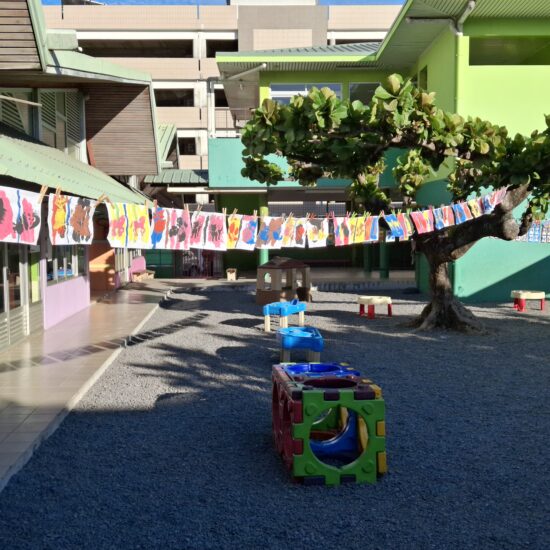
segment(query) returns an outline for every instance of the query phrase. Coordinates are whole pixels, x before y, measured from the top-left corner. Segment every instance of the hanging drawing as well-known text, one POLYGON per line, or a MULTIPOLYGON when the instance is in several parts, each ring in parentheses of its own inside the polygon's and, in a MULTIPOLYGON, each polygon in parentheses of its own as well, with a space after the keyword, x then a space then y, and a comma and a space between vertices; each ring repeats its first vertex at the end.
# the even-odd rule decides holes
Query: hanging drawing
POLYGON ((365 242, 365 225, 367 217, 366 214, 355 218, 355 225, 353 229, 353 244, 361 244, 365 242))
POLYGON ((449 206, 441 206, 443 207, 433 209, 434 223, 435 230, 439 230, 454 225, 454 217, 452 208, 449 206))
POLYGON ((258 224, 258 218, 255 216, 247 215, 243 215, 241 219, 240 228, 235 249, 240 250, 252 251, 255 249, 256 241, 256 236, 258 224))
POLYGON ((171 250, 189 250, 190 245, 191 227, 190 212, 186 209, 181 209, 167 208, 167 226, 166 233, 165 248, 171 250))
POLYGON ((152 210, 151 228, 150 232, 151 236, 151 249, 164 249, 166 248, 168 217, 168 209, 161 207, 157 207, 152 210))
POLYGON ((283 217, 261 216, 256 243, 256 248, 261 249, 281 249, 282 243, 283 217))
POLYGON ((236 248, 239 236, 240 229, 241 227, 242 215, 236 214, 232 214, 228 216, 227 225, 227 249, 230 250, 236 248))
POLYGON ((41 218, 40 217, 40 205, 38 204, 39 194, 9 187, 0 187, 0 241, 3 242, 36 245, 39 235, 41 218))
POLYGON ((283 228, 283 233, 282 246, 287 248, 295 246, 296 219, 291 215, 285 220, 283 228))
POLYGON ((435 227, 434 220, 434 214, 432 209, 430 209, 421 211, 411 212, 410 216, 419 235, 427 232, 434 231, 435 227))
POLYGON ((379 216, 368 216, 365 223, 365 242, 378 242, 379 238, 379 216))
POLYGON ((191 219, 190 247, 191 248, 196 248, 200 249, 204 248, 205 240, 205 232, 207 221, 207 214, 200 211, 197 211, 192 214, 191 219))
POLYGON ((480 200, 479 198, 470 199, 467 203, 471 213, 474 218, 480 217, 483 213, 483 203, 480 204, 480 200))
POLYGON ((401 241, 405 241, 409 240, 412 236, 414 232, 414 228, 411 221, 409 217, 406 213, 398 213, 397 216, 398 221, 403 231, 403 237, 400 238, 401 241))
POLYGON ((126 205, 123 203, 108 203, 106 204, 109 221, 109 231, 107 239, 111 247, 116 248, 124 248, 127 244, 126 240, 127 238, 127 224, 126 205))
POLYGON ((326 247, 326 243, 328 235, 328 218, 322 219, 308 219, 306 225, 307 239, 309 248, 317 248, 326 247))
POLYGON ((469 220, 473 219, 473 217, 468 206, 466 202, 460 202, 452 205, 453 210, 455 218, 455 222, 457 225, 465 222, 469 220))
POLYGON ((147 206, 134 204, 126 204, 127 228, 127 248, 134 249, 147 249, 151 247, 151 239, 149 215, 149 210, 147 206))
POLYGON ((350 244, 351 231, 350 224, 350 220, 347 216, 345 217, 333 217, 334 223, 335 246, 344 246, 350 244))
POLYGON ((48 226, 50 242, 54 245, 65 245, 90 244, 93 239, 93 234, 94 230, 92 221, 95 210, 95 200, 87 198, 62 195, 50 194, 48 202, 48 226))
POLYGON ((307 238, 307 218, 297 218, 295 225, 295 242, 294 246, 299 248, 303 248, 306 246, 307 238))
POLYGON ((395 238, 403 238, 405 234, 402 227, 398 220, 397 215, 393 213, 389 214, 384 214, 384 218, 389 227, 391 235, 395 238))
POLYGON ((219 213, 207 213, 207 217, 204 249, 218 251, 227 251, 227 235, 226 218, 225 214, 219 213))

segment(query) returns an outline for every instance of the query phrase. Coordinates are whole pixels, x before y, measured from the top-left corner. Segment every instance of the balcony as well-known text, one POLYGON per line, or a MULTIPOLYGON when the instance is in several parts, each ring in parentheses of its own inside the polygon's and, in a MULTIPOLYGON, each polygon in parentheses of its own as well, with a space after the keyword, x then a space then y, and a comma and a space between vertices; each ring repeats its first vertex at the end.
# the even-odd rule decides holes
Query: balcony
POLYGON ((231 109, 228 107, 216 107, 215 112, 215 130, 234 130, 238 131, 251 117, 250 109, 231 109))
POLYGON ((208 156, 192 155, 180 155, 178 161, 178 167, 181 169, 204 170, 208 169, 208 156))
POLYGON ((125 58, 104 58, 105 60, 130 68, 142 71, 150 74, 153 80, 184 80, 201 79, 198 59, 190 58, 125 58))
POLYGON ((219 70, 215 58, 200 58, 200 71, 201 79, 206 79, 212 77, 219 78, 220 76, 219 70))
POLYGON ((180 129, 206 129, 207 125, 207 112, 206 108, 192 107, 157 107, 157 121, 160 123, 173 124, 180 129))

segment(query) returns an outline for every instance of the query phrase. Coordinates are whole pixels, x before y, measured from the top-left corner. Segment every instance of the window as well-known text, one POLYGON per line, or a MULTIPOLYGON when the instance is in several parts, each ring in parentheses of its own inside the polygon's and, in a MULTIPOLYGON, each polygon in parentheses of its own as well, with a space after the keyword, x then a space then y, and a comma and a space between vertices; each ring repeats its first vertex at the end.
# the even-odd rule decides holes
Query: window
POLYGON ((309 90, 314 87, 320 89, 324 87, 328 87, 335 92, 338 98, 342 98, 342 88, 341 84, 327 83, 311 83, 309 84, 273 84, 270 86, 271 92, 271 98, 283 104, 289 104, 291 99, 296 95, 300 95, 304 96, 308 94, 309 90))
MULTIPOLYGON (((0 121, 7 125, 16 129, 28 135, 32 135, 32 107, 26 104, 16 102, 5 99, 0 99, 0 121)), ((13 91, 0 89, 0 94, 6 96, 28 101, 32 101, 32 93, 29 91, 13 91)))
POLYGON ((418 86, 420 89, 427 90, 428 88, 428 69, 426 65, 425 67, 421 69, 418 75, 418 86))
POLYGON ((364 104, 368 104, 372 99, 374 95, 376 89, 379 85, 379 83, 350 83, 349 88, 349 93, 350 101, 360 100, 364 104))
POLYGON ((155 98, 157 107, 176 107, 180 106, 185 107, 194 107, 194 89, 155 89, 155 98))
POLYGON ((489 37, 470 37, 469 56, 469 61, 470 65, 546 65, 550 64, 550 37, 546 36, 503 36, 501 37, 495 36, 489 37))
POLYGON ((10 310, 12 310, 22 305, 21 296, 21 278, 20 249, 19 245, 9 245, 7 247, 7 275, 8 297, 8 306, 10 310))
POLYGON ((78 276, 87 274, 87 267, 85 246, 81 245, 59 246, 52 247, 51 243, 48 242, 47 257, 47 278, 48 284, 54 284, 58 282, 62 282, 78 276))
POLYGON ((4 268, 6 264, 5 257, 5 244, 0 242, 0 314, 5 313, 4 283, 4 268))
POLYGON ((206 40, 206 58, 215 58, 217 52, 234 52, 238 51, 238 40, 206 40))
POLYGON ((214 91, 215 107, 228 107, 228 102, 225 93, 226 92, 222 89, 216 89, 214 91))
POLYGON ((196 142, 195 138, 178 138, 178 142, 179 152, 180 155, 196 155, 196 142))
POLYGON ((28 253, 28 277, 29 299, 29 303, 34 303, 39 302, 41 298, 40 285, 40 246, 30 246, 28 253))
POLYGON ((76 271, 78 276, 87 276, 87 260, 86 247, 83 245, 76 245, 76 267, 77 267, 76 271))
POLYGON ((93 57, 150 58, 188 58, 193 57, 193 39, 186 40, 104 40, 100 41, 84 40, 79 40, 79 46, 83 48, 84 53, 93 57))

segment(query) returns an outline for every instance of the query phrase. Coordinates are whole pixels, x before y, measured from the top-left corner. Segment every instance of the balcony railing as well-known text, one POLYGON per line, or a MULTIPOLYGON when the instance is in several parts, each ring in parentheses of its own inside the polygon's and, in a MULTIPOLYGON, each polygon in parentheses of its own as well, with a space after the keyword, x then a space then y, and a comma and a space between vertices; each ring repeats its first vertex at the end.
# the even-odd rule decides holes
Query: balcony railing
POLYGON ((180 155, 178 161, 178 167, 181 169, 204 170, 208 170, 208 156, 194 155, 180 155))
POLYGON ((133 57, 104 58, 105 60, 130 68, 143 71, 150 74, 153 80, 193 80, 201 78, 199 68, 199 60, 194 58, 155 58, 133 57))
POLYGON ((205 107, 201 108, 197 107, 157 107, 157 119, 159 123, 163 123, 174 124, 177 128, 184 129, 207 129, 207 110, 205 107))
POLYGON ((251 109, 231 109, 227 107, 217 107, 215 111, 215 132, 225 130, 235 130, 238 132, 246 123, 251 117, 251 109))

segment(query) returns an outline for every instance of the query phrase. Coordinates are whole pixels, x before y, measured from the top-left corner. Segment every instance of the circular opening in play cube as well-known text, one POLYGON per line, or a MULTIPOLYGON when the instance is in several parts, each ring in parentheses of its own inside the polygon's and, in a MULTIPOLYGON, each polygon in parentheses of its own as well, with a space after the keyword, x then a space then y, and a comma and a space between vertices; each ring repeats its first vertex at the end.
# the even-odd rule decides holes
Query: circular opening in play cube
POLYGON ((328 377, 326 378, 318 378, 309 380, 309 378, 305 383, 305 385, 310 386, 321 389, 346 389, 355 387, 358 385, 355 381, 344 378, 328 377))
POLYGON ((345 407, 338 406, 322 412, 313 422, 310 432, 310 447, 317 459, 326 464, 333 467, 342 467, 355 461, 366 448, 368 440, 367 428, 365 422, 356 412, 345 407))

